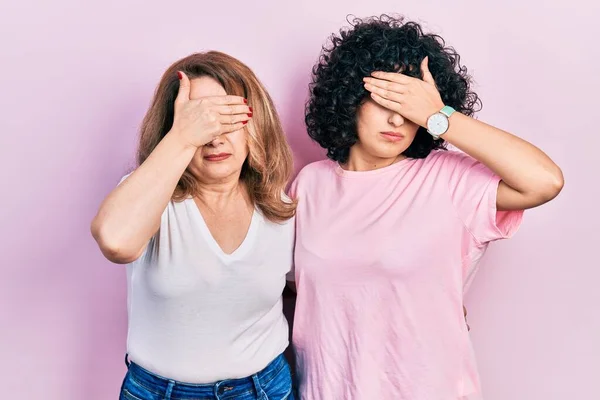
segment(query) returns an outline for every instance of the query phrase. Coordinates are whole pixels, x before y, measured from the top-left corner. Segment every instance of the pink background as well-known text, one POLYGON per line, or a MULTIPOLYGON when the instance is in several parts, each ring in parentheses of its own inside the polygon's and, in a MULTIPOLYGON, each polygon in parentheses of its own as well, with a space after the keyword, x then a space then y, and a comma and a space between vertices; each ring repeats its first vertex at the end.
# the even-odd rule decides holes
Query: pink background
POLYGON ((345 23, 346 13, 363 16, 396 11, 424 21, 456 47, 475 76, 485 107, 478 117, 521 135, 546 151, 563 167, 567 185, 557 201, 527 214, 526 222, 515 239, 492 246, 466 301, 487 400, 600 399, 600 275, 597 254, 600 242, 597 200, 599 173, 597 150, 600 146, 597 103, 599 90, 598 7, 590 1, 505 1, 486 6, 480 1, 446 1, 348 0, 287 2, 215 1, 63 1, 0 1, 0 174, 3 192, 0 210, 0 389, 4 399, 71 399, 102 400, 116 398, 125 369, 123 360, 126 326, 125 269, 104 261, 89 233, 89 223, 102 199, 132 165, 137 129, 161 73, 171 62, 194 51, 217 49, 233 54, 253 68, 275 98, 300 167, 323 156, 308 139, 303 128, 303 110, 310 70, 326 37, 345 23))

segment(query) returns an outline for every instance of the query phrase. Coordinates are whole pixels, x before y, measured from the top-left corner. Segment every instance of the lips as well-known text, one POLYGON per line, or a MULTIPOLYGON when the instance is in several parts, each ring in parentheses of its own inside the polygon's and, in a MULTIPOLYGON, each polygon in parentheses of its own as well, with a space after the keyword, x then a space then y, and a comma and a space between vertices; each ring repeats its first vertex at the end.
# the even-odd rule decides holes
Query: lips
POLYGON ((400 133, 396 132, 390 132, 392 131, 388 132, 381 132, 381 135, 387 139, 388 140, 395 142, 404 139, 404 135, 400 133))
POLYGON ((222 161, 230 157, 232 155, 229 153, 219 153, 217 154, 212 154, 204 156, 204 159, 208 161, 216 162, 218 161, 222 161))

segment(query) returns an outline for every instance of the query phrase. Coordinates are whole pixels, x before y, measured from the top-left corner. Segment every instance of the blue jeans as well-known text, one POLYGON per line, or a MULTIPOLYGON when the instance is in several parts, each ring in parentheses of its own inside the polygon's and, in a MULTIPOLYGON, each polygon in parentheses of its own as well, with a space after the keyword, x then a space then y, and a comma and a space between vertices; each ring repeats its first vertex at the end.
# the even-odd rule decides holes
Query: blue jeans
POLYGON ((290 370, 288 363, 282 354, 275 358, 267 367, 255 374, 245 378, 225 380, 209 384, 195 384, 183 383, 159 376, 148 371, 136 364, 127 362, 128 370, 121 388, 119 400, 268 400, 294 400, 290 370))

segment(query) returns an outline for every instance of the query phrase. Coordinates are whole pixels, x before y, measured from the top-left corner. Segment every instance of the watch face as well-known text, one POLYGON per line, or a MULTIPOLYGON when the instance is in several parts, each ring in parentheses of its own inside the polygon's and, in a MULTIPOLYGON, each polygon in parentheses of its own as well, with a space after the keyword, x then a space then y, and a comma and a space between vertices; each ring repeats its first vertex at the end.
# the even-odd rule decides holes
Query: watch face
POLYGON ((440 113, 436 113, 429 118, 427 122, 427 127, 428 131, 434 135, 440 135, 446 132, 449 126, 448 119, 444 114, 440 113))

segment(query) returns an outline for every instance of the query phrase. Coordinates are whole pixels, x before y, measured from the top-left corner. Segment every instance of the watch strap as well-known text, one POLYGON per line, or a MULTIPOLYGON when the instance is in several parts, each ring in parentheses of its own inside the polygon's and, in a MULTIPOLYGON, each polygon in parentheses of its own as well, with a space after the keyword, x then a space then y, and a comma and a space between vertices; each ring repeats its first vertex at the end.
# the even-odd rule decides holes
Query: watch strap
POLYGON ((445 116, 449 118, 455 111, 455 109, 449 106, 444 106, 440 111, 440 113, 444 114, 445 116))

